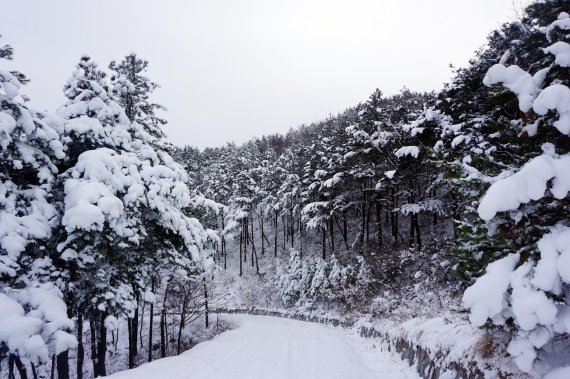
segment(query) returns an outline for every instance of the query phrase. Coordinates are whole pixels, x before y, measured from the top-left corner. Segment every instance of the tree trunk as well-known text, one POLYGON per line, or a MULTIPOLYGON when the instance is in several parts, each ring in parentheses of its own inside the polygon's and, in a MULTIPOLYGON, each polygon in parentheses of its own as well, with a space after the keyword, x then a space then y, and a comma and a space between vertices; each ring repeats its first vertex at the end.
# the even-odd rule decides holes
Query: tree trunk
POLYGON ((261 235, 261 254, 264 255, 265 255, 265 246, 264 242, 265 237, 264 230, 264 217, 263 212, 262 210, 260 219, 261 235))
POLYGON ((334 216, 331 216, 331 218, 329 221, 330 236, 331 248, 331 253, 334 254, 335 250, 334 231, 334 216))
POLYGON ((416 242, 418 246, 418 250, 422 248, 422 244, 420 232, 420 228, 419 223, 418 216, 417 213, 414 217, 413 223, 415 227, 416 231, 416 242))
POLYGON ((299 237, 299 249, 302 259, 302 248, 303 250, 302 241, 303 235, 302 228, 301 215, 299 211, 298 225, 299 237))
POLYGON ((183 303, 180 315, 180 319, 178 332, 177 339, 177 354, 180 354, 181 350, 181 338, 183 329, 185 325, 186 315, 187 304, 188 300, 188 296, 184 295, 183 303))
POLYGON ((38 376, 35 364, 32 362, 30 362, 31 370, 32 370, 32 374, 34 379, 38 379, 38 376))
POLYGON ((58 379, 69 379, 70 375, 69 374, 69 350, 65 350, 65 351, 58 354, 56 359, 57 361, 57 371, 58 379))
POLYGON ((367 245, 369 244, 370 240, 370 230, 369 226, 370 226, 371 213, 370 208, 371 208, 367 200, 366 207, 367 212, 366 219, 366 241, 367 245))
POLYGON ((325 227, 322 227, 322 256, 323 260, 326 259, 326 231, 325 227))
POLYGON ((142 350, 144 346, 143 336, 144 322, 144 317, 146 306, 146 301, 142 301, 141 309, 139 315, 140 318, 139 323, 140 327, 139 328, 139 337, 138 339, 140 344, 139 349, 142 350))
POLYGON ((348 240, 347 223, 347 212, 345 209, 343 212, 343 234, 345 241, 345 245, 346 243, 347 250, 349 250, 348 240))
POLYGON ((134 368, 133 349, 133 343, 134 343, 132 338, 133 334, 133 322, 131 318, 127 318, 128 349, 128 365, 129 369, 130 369, 134 368))
MULTIPOLYGON (((21 379, 27 379, 27 373, 25 365, 23 364, 21 360, 18 356, 14 354, 10 354, 9 359, 9 378, 13 378, 15 379, 14 368, 14 364, 18 371, 21 379)), ((53 366, 55 366, 52 358, 52 372, 53 370, 53 366)))
POLYGON ((376 202, 376 228, 377 226, 376 237, 378 242, 381 247, 383 242, 382 237, 382 224, 381 220, 382 206, 380 202, 376 202))
POLYGON ((395 199, 394 190, 395 189, 391 188, 391 208, 392 208, 390 212, 390 220, 392 235, 395 241, 397 241, 396 227, 395 224, 395 214, 394 209, 395 199))
POLYGON ((246 226, 246 222, 243 218, 242 221, 242 227, 243 243, 244 247, 243 252, 243 261, 246 262, 247 262, 247 252, 248 234, 249 236, 248 231, 246 226))
POLYGON ((395 242, 398 243, 399 233, 399 218, 398 213, 395 212, 395 242))
POLYGON ((97 347, 96 349, 97 344, 96 327, 96 323, 92 320, 89 321, 90 333, 90 348, 92 361, 93 369, 93 373, 97 372, 97 347))
MULTIPOLYGON (((10 354, 8 360, 8 379, 15 379, 14 368, 14 355, 12 354, 10 354)), ((53 373, 54 366, 52 363, 52 371, 53 373)), ((54 376, 52 372, 52 379, 53 377, 54 376)))
POLYGON ((225 249, 225 237, 223 233, 225 228, 225 223, 223 211, 222 209, 221 213, 222 233, 221 247, 223 258, 224 256, 224 269, 227 269, 227 256, 226 258, 227 253, 225 249))
POLYGON ((166 315, 164 311, 161 315, 160 326, 160 327, 161 347, 160 345, 161 353, 161 358, 167 357, 166 356, 166 315))
MULTIPOLYGON (((253 216, 252 214, 251 236, 251 257, 250 255, 251 261, 251 266, 253 269, 254 265, 254 248, 255 250, 254 240, 255 236, 254 235, 254 231, 253 216)), ((249 230, 246 230, 247 235, 248 233, 248 239, 249 237, 249 230)))
MULTIPOLYGON (((204 296, 205 312, 205 328, 209 328, 209 314, 208 299, 208 295, 206 281, 205 277, 204 276, 203 281, 204 296)), ((253 219, 252 221, 252 229, 253 227, 253 219)), ((253 239, 252 242, 253 244, 253 239)))
MULTIPOLYGON (((438 224, 438 215, 437 211, 434 211, 433 214, 433 224, 434 226, 438 224)), ((434 187, 432 190, 432 197, 435 199, 437 196, 437 191, 434 187)))
POLYGON ((294 248, 294 232, 295 224, 293 214, 293 208, 290 209, 291 228, 291 248, 294 248))
POLYGON ((287 222, 286 217, 287 216, 283 215, 282 220, 282 224, 283 240, 283 244, 284 252, 285 252, 287 244, 288 239, 287 236, 287 222))
POLYGON ((253 214, 252 217, 251 221, 252 249, 252 268, 254 265, 254 259, 255 261, 256 272, 259 274, 259 265, 258 258, 255 246, 254 238, 254 227, 253 214))
POLYGON ((77 354, 76 367, 77 379, 83 379, 83 368, 84 358, 83 333, 83 316, 80 309, 78 313, 77 324, 77 337, 78 343, 77 354))
POLYGON ((169 286, 167 283, 163 300, 163 304, 161 314, 160 326, 161 348, 161 358, 164 358, 166 355, 166 331, 166 303, 169 286))
MULTIPOLYGON (((341 228, 338 218, 334 218, 340 233, 343 238, 343 241, 345 245, 347 251, 350 250, 348 243, 348 239, 346 234, 346 230, 343 230, 343 228, 341 228)), ((344 214, 343 217, 345 217, 344 214)))
MULTIPOLYGON (((17 356, 15 356, 15 359, 14 359, 16 367, 19 373, 21 379, 27 379, 27 371, 25 366, 22 362, 20 358, 17 356)), ((69 371, 67 374, 69 378, 69 371)))
POLYGON ((94 375, 95 377, 100 376, 106 376, 106 363, 107 341, 107 334, 105 325, 104 321, 107 313, 102 313, 99 328, 99 332, 97 350, 97 374, 94 375))
MULTIPOLYGON (((150 304, 149 325, 148 347, 148 362, 152 361, 153 339, 153 332, 154 310, 154 301, 150 304)), ((155 279, 156 278, 152 277, 151 284, 151 290, 154 295, 155 287, 155 279)))
POLYGON ((360 227, 361 233, 360 237, 361 249, 365 248, 364 247, 365 238, 366 218, 366 209, 365 211, 367 199, 366 198, 366 190, 367 189, 363 188, 363 199, 361 207, 361 229, 360 227))
POLYGON ((243 253, 243 229, 240 235, 239 254, 239 276, 242 276, 243 274, 243 261, 242 257, 243 253))
POLYGON ((278 236, 277 238, 278 230, 278 219, 277 212, 275 213, 274 232, 274 256, 277 257, 278 246, 277 244, 278 236))
POLYGON ((413 246, 415 242, 415 235, 414 214, 411 214, 410 217, 409 236, 409 242, 410 246, 413 246))

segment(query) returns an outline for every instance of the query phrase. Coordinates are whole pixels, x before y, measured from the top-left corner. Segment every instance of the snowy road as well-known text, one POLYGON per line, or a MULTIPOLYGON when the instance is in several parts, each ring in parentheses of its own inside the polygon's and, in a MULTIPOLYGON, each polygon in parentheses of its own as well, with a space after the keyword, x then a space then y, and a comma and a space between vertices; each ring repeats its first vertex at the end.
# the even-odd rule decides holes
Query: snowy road
POLYGON ((396 379, 419 378, 413 369, 387 352, 383 352, 370 341, 351 334, 344 330, 313 323, 263 316, 228 315, 241 326, 236 329, 221 334, 211 341, 205 342, 178 356, 161 359, 134 369, 117 373, 108 377, 114 379, 290 379, 362 379, 383 378, 396 379))

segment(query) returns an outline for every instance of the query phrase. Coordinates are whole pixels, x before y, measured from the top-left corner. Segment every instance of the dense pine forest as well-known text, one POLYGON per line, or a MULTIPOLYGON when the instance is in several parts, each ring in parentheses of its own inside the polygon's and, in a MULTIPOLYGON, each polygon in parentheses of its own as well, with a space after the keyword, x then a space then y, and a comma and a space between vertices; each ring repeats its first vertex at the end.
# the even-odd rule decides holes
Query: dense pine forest
MULTIPOLYGON (((436 334, 439 325, 460 325, 478 338, 477 343, 460 350, 485 377, 570 377, 570 222, 570 15, 570 0, 540 0, 528 5, 520 19, 506 23, 489 35, 487 44, 438 92, 420 93, 404 88, 397 94, 384 94, 380 85, 366 100, 324 120, 290 129, 289 133, 261 136, 245 143, 205 149, 175 146, 165 140, 166 108, 151 101, 158 84, 145 76, 149 63, 134 53, 100 67, 90 56, 82 56, 62 89, 67 100, 54 113, 30 108, 25 93, 28 78, 21 72, 0 71, 0 377, 12 378, 90 378, 109 374, 182 352, 234 326, 219 317, 220 312, 262 310, 370 323, 391 321, 408 333, 412 324, 421 335, 436 334)), ((17 57, 11 45, 0 46, 0 59, 9 60, 17 57)), ((447 354, 461 344, 461 334, 446 346, 447 354)))

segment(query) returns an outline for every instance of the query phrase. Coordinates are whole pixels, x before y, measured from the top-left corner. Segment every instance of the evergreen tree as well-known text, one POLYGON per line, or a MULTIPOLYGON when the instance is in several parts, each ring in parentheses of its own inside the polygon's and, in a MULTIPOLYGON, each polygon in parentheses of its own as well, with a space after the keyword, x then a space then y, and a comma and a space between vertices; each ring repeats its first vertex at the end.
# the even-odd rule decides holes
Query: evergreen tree
POLYGON ((156 111, 165 109, 163 106, 150 102, 149 97, 152 93, 159 85, 153 82, 144 75, 148 67, 148 61, 139 58, 135 53, 131 53, 118 63, 114 61, 108 66, 114 73, 111 77, 112 90, 117 102, 124 110, 126 115, 131 122, 135 122, 139 124, 145 132, 158 139, 165 137, 162 127, 167 121, 156 115, 156 111))

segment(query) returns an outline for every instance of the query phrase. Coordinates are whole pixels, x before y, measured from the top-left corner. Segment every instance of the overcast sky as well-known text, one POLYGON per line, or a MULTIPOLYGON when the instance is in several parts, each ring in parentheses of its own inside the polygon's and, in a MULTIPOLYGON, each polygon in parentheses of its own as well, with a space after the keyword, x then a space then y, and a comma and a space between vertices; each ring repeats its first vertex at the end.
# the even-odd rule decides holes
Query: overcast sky
POLYGON ((377 87, 387 94, 393 94, 404 86, 414 90, 438 90, 451 76, 450 64, 464 66, 476 49, 484 44, 486 35, 502 23, 515 18, 522 0, 494 0, 202 0, 91 0, 0 0, 2 42, 15 47, 15 61, 7 66, 22 71, 32 80, 25 91, 32 99, 33 107, 53 110, 64 101, 62 87, 82 54, 88 53, 102 66, 133 51, 150 62, 149 77, 163 86, 155 92, 154 100, 168 107, 166 130, 170 141, 178 145, 219 146, 229 141, 242 142, 254 136, 286 131, 291 127, 320 120, 364 100, 377 87))

